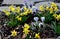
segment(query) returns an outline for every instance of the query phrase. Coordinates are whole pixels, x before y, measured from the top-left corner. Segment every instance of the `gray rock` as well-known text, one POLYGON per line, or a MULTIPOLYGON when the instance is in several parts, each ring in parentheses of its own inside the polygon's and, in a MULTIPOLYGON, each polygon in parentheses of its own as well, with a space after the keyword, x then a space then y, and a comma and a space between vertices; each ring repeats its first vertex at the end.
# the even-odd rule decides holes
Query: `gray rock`
POLYGON ((2 4, 23 4, 24 2, 24 0, 4 0, 2 4))
POLYGON ((45 5, 50 6, 50 3, 52 2, 39 2, 41 3, 37 3, 35 6, 39 9, 39 6, 44 5, 42 6, 47 6, 45 5))
POLYGON ((60 36, 59 36, 55 39, 60 39, 60 36))
POLYGON ((5 9, 9 11, 8 6, 2 6, 1 8, 0 6, 0 11, 3 11, 5 9))
MULTIPOLYGON (((49 2, 45 1, 47 2, 41 2, 34 5, 39 9, 39 6, 42 5, 46 6, 46 5, 50 6, 50 3, 53 1, 47 1, 49 2)), ((59 7, 60 10, 60 3, 56 3, 59 7)))

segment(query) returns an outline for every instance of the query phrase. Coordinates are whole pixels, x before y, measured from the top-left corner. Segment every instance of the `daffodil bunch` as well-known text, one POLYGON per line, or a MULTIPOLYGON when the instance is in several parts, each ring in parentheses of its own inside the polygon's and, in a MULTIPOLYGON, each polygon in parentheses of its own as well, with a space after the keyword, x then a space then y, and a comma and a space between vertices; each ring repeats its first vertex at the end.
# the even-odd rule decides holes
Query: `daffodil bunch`
POLYGON ((41 5, 39 9, 40 9, 41 12, 40 13, 42 14, 37 14, 40 17, 44 16, 45 17, 45 20, 44 23, 50 24, 51 26, 53 25, 55 32, 58 33, 60 35, 60 31, 59 30, 60 30, 59 26, 60 26, 60 12, 59 11, 58 5, 56 3, 52 2, 50 3, 50 6, 44 6, 44 5, 41 5), (51 25, 51 24, 53 24, 51 25))
POLYGON ((48 6, 40 5, 39 9, 41 12, 40 11, 41 14, 38 13, 37 15, 40 17, 45 17, 45 21, 46 23, 50 22, 54 20, 54 18, 58 19, 58 14, 56 18, 56 15, 57 11, 59 10, 57 4, 53 2, 51 2, 50 6, 48 6), (53 17, 53 15, 54 15, 54 16, 53 17))
MULTIPOLYGON (((34 33, 35 32, 31 29, 31 25, 30 25, 26 23, 25 22, 23 29, 23 34, 25 34, 27 36, 24 38, 28 39, 32 39, 32 38, 36 39, 40 39, 40 33, 34 33), (30 33, 31 31, 32 33, 30 33), (31 35, 30 36, 30 34, 31 34, 31 35)), ((33 27, 32 26, 32 28, 33 28, 33 27)))
POLYGON ((51 13, 56 13, 54 12, 58 11, 58 7, 56 3, 52 2, 50 6, 43 7, 45 6, 41 5, 39 8, 40 11, 45 11, 46 10, 50 12, 51 13))
POLYGON ((51 12, 49 13, 53 13, 57 11, 58 11, 58 7, 56 3, 52 2, 49 10, 51 12))
POLYGON ((22 8, 19 7, 21 6, 15 7, 14 5, 10 5, 12 6, 9 6, 9 10, 10 11, 6 10, 3 11, 8 18, 9 19, 5 21, 7 21, 7 25, 10 26, 19 26, 17 25, 22 24, 26 22, 29 17, 31 17, 32 13, 32 9, 29 9, 25 6, 24 5, 22 10, 22 8))

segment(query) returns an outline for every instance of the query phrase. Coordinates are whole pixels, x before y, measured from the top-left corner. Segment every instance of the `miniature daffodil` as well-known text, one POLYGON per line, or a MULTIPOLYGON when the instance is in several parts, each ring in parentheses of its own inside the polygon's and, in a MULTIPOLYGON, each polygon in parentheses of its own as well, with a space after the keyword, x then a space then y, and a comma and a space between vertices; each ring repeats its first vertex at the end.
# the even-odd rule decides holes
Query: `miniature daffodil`
POLYGON ((44 8, 42 4, 39 8, 41 10, 39 11, 44 11, 44 8))
POLYGON ((29 29, 30 27, 30 25, 25 23, 24 26, 24 28, 29 29))
POLYGON ((15 17, 18 18, 19 18, 19 16, 15 17))
POLYGON ((57 16, 57 14, 53 14, 53 17, 56 18, 57 16))
POLYGON ((30 28, 29 24, 26 24, 25 22, 23 30, 24 34, 27 34, 25 35, 29 34, 30 30, 28 29, 30 28))
POLYGON ((18 13, 20 13, 20 7, 18 7, 20 6, 16 7, 15 11, 18 13))
POLYGON ((60 19, 60 14, 59 15, 58 14, 56 18, 58 22, 60 19))
POLYGON ((24 11, 27 11, 28 7, 27 9, 25 5, 24 7, 24 11))
POLYGON ((29 30, 26 28, 24 28, 23 31, 23 33, 27 35, 28 33, 29 35, 30 30, 29 30))
POLYGON ((24 16, 23 12, 22 14, 21 12, 20 16, 24 16))
POLYGON ((11 36, 15 36, 13 37, 17 36, 17 31, 14 30, 10 32, 12 33, 11 36))
POLYGON ((33 12, 31 8, 28 13, 32 13, 33 12))
POLYGON ((54 11, 58 11, 58 7, 54 7, 54 11))
POLYGON ((49 10, 49 8, 50 7, 46 6, 46 10, 49 10))
POLYGON ((38 32, 36 35, 35 33, 35 38, 38 39, 40 39, 40 36, 38 32))
POLYGON ((8 16, 10 15, 10 12, 6 10, 2 11, 8 16))
POLYGON ((22 13, 25 15, 28 15, 28 12, 27 11, 22 13))
POLYGON ((56 7, 58 5, 56 3, 52 2, 51 5, 51 7, 56 7))
POLYGON ((16 18, 20 21, 22 20, 22 17, 17 16, 16 18))
POLYGON ((49 10, 52 15, 53 12, 53 8, 51 6, 49 10))
POLYGON ((22 19, 22 17, 19 17, 18 20, 21 21, 22 19))
POLYGON ((9 6, 10 11, 15 12, 15 8, 12 4, 11 6, 9 6))

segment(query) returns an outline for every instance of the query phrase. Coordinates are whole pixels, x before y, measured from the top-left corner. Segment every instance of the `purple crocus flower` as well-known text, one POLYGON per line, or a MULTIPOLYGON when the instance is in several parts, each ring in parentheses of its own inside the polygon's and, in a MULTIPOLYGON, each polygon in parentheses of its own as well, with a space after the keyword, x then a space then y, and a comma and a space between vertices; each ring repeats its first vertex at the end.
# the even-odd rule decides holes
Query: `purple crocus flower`
POLYGON ((32 4, 28 5, 32 8, 33 5, 32 4))
POLYGON ((29 0, 24 0, 24 3, 27 3, 28 1, 29 0))

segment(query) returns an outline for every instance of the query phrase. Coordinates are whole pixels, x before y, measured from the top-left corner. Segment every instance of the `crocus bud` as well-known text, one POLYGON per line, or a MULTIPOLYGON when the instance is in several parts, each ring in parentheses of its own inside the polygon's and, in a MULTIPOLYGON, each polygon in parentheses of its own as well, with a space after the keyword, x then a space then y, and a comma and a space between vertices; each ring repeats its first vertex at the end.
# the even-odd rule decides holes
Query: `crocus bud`
POLYGON ((36 21, 37 22, 39 18, 38 17, 34 17, 34 21, 36 21))
POLYGON ((45 18, 46 17, 41 17, 41 21, 44 22, 45 18))

